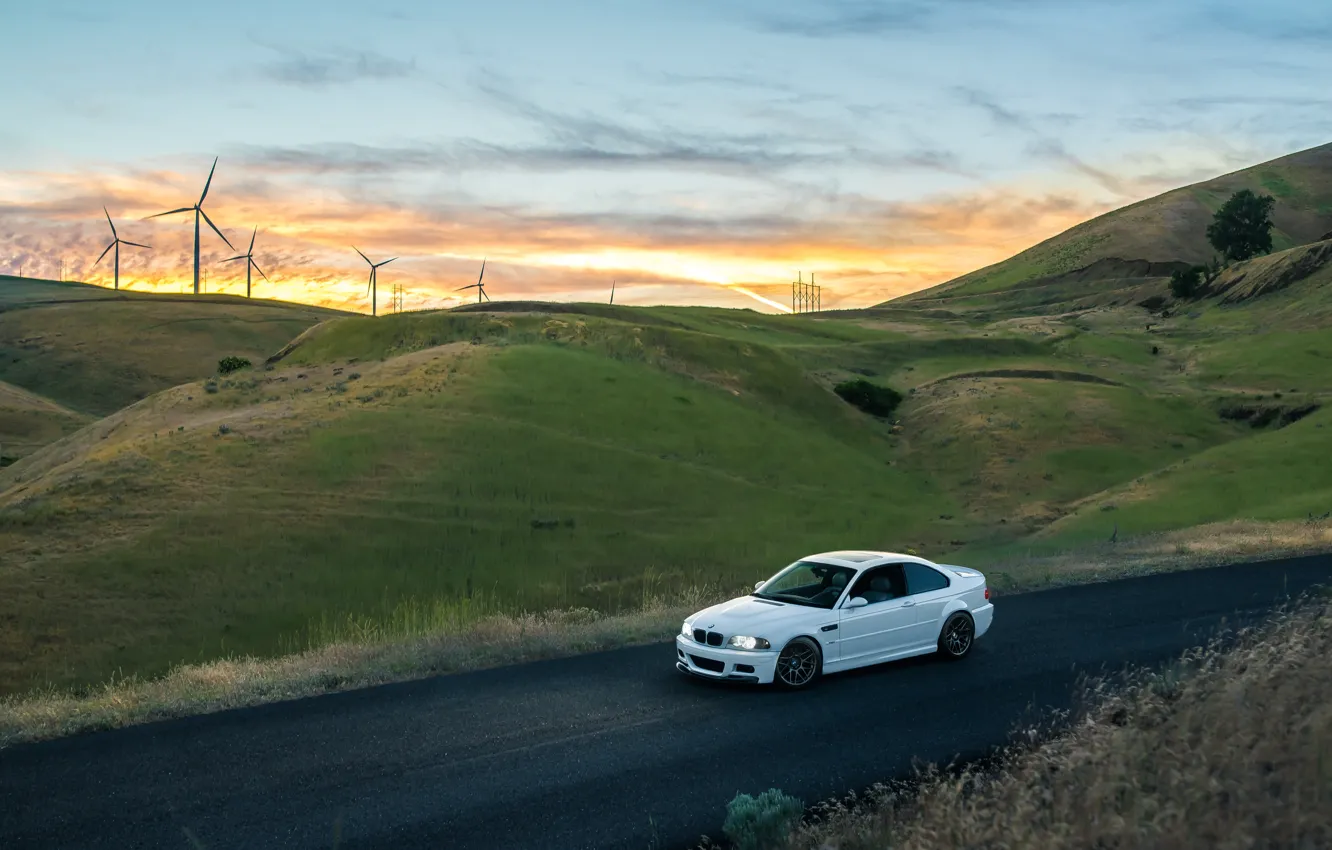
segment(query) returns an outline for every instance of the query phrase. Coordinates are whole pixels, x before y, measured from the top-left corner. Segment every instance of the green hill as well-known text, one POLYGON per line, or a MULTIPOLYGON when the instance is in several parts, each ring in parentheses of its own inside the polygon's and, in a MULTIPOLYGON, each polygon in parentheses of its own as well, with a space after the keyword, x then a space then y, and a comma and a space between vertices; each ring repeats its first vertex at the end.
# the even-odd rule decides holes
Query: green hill
POLYGON ((1204 234, 1216 210, 1233 192, 1246 188, 1275 197, 1273 243, 1277 251, 1311 243, 1332 231, 1332 144, 1327 144, 1163 194, 1089 220, 1001 262, 931 288, 896 299, 890 304, 920 308, 1030 310, 1131 303, 1164 290, 1163 281, 1175 267, 1209 261, 1214 253, 1204 234))
POLYGON ((1318 281, 1302 279, 1259 297, 1224 306, 1222 293, 1147 327, 1140 308, 969 322, 886 309, 816 317, 768 316, 751 311, 520 303, 383 317, 338 318, 307 328, 266 365, 158 392, 0 470, 0 587, 0 693, 42 682, 89 683, 115 670, 152 674, 178 662, 241 652, 273 654, 324 634, 398 617, 462 617, 475 610, 636 606, 648 593, 693 585, 750 582, 801 552, 841 547, 912 548, 933 556, 970 552, 982 564, 987 546, 1054 545, 1107 535, 1116 519, 1122 534, 1260 510, 1264 518, 1300 518, 1320 500, 1325 486, 1312 469, 1332 441, 1319 412, 1332 396, 1327 313, 1306 312, 1298 326, 1272 326, 1273 317, 1324 297, 1318 281), (1182 484, 1191 508, 1105 511, 1099 506, 1165 471, 1182 484), (1241 499, 1207 491, 1206 471, 1224 464, 1310 467, 1291 491, 1276 473, 1258 477, 1241 499), (851 377, 895 387, 906 398, 892 420, 873 419, 840 400, 831 387, 851 377))
POLYGON ((33 393, 80 414, 104 416, 157 391, 213 373, 219 359, 230 354, 262 360, 303 330, 326 318, 345 314, 326 309, 266 300, 251 300, 230 296, 185 296, 113 291, 93 285, 0 276, 0 380, 33 393))

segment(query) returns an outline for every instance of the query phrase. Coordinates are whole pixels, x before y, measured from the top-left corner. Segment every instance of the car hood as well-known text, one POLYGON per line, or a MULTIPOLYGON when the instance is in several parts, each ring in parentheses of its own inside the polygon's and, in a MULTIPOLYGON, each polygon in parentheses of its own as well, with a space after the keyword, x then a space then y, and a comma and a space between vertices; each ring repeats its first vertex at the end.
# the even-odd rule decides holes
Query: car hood
POLYGON ((702 610, 689 619, 692 628, 703 628, 728 634, 746 634, 764 636, 760 631, 794 622, 812 619, 836 618, 836 611, 786 603, 776 603, 747 596, 736 598, 702 610))

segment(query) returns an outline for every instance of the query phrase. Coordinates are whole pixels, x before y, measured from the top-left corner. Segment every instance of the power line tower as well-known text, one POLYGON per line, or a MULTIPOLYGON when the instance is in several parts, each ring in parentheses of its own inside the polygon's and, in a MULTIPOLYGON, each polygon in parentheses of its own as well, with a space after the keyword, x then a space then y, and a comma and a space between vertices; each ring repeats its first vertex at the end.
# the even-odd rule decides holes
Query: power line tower
POLYGON ((792 313, 796 314, 817 311, 821 309, 821 286, 817 286, 814 281, 814 276, 812 272, 808 283, 803 281, 803 274, 798 271, 798 279, 792 283, 792 313))
POLYGON ((399 313, 404 311, 404 286, 399 282, 395 282, 392 287, 392 302, 391 311, 395 313, 399 313))

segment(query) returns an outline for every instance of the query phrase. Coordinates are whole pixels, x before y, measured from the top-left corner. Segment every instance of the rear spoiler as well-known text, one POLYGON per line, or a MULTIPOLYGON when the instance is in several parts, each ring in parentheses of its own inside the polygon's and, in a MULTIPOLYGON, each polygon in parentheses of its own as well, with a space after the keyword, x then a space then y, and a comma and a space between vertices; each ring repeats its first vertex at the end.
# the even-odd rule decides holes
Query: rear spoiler
POLYGON ((982 573, 973 569, 956 565, 946 564, 939 564, 937 565, 961 577, 972 578, 979 578, 984 577, 982 573))

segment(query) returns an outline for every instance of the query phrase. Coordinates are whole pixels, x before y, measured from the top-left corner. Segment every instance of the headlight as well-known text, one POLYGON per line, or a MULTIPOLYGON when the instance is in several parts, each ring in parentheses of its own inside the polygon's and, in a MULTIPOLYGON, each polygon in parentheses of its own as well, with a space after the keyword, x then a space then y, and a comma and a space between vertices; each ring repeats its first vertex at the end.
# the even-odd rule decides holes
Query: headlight
POLYGON ((743 650, 762 650, 769 649, 770 645, 769 641, 763 638, 738 635, 734 635, 729 639, 728 644, 730 647, 743 650))
POLYGON ((691 635, 690 625, 687 621, 682 624, 681 635, 687 637, 691 635))

